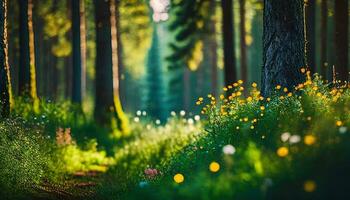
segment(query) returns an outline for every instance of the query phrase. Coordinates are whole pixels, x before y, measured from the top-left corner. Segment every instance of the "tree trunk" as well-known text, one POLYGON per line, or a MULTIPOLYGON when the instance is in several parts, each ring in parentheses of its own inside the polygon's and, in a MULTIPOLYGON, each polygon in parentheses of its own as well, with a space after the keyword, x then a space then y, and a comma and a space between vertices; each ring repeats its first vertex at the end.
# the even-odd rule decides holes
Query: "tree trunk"
POLYGON ((216 14, 216 1, 214 0, 210 0, 210 15, 212 16, 210 22, 209 26, 208 41, 210 56, 210 60, 209 60, 211 72, 210 74, 211 76, 211 93, 215 98, 218 94, 218 68, 217 63, 218 59, 217 54, 217 50, 216 31, 216 22, 215 18, 216 14))
POLYGON ((1 118, 6 118, 10 115, 11 97, 10 71, 8 61, 8 51, 7 30, 7 1, 5 0, 0 0, 0 94, 1 102, 0 100, 1 110, 1 118))
POLYGON ((84 21, 85 17, 84 8, 84 0, 71 0, 72 14, 72 33, 73 47, 72 51, 73 59, 73 63, 72 86, 72 102, 79 104, 83 103, 82 102, 83 94, 83 89, 82 89, 84 85, 83 80, 85 80, 85 65, 85 61, 83 61, 85 58, 85 35, 84 36, 81 34, 85 34, 85 26, 84 21))
POLYGON ((119 85, 117 48, 117 35, 115 9, 115 1, 113 0, 106 1, 94 0, 95 10, 96 41, 96 88, 95 111, 94 115, 97 122, 104 125, 108 124, 113 116, 116 118, 118 129, 122 131, 126 131, 127 127, 125 119, 119 99, 119 85))
POLYGON ((262 90, 263 96, 269 96, 276 86, 277 85, 281 85, 282 87, 286 87, 291 91, 297 84, 301 83, 305 80, 305 76, 301 72, 301 68, 305 67, 304 17, 303 13, 304 4, 304 0, 264 0, 263 49, 262 90))
POLYGON ((223 40, 224 62, 225 84, 225 85, 229 85, 235 82, 236 80, 236 72, 235 59, 234 40, 234 36, 233 15, 233 1, 231 0, 221 0, 222 14, 222 24, 223 40))
POLYGON ((307 63, 309 70, 313 73, 317 72, 316 71, 315 51, 315 45, 316 33, 315 29, 316 7, 316 0, 307 0, 305 12, 306 20, 306 47, 307 63))
POLYGON ((349 34, 348 27, 349 22, 348 17, 348 0, 336 0, 335 3, 334 13, 335 27, 334 40, 335 38, 335 66, 337 74, 337 79, 343 81, 348 80, 349 76, 348 71, 348 45, 349 47, 348 38, 348 32, 349 34))
POLYGON ((33 25, 32 16, 32 9, 33 7, 32 0, 18 0, 20 9, 19 8, 20 16, 19 32, 20 36, 19 38, 20 42, 20 55, 19 78, 19 95, 27 96, 34 100, 37 99, 36 78, 35 64, 34 41, 33 25))
POLYGON ((320 36, 321 43, 320 46, 320 60, 321 74, 324 79, 327 79, 327 41, 328 23, 327 25, 328 17, 328 8, 327 1, 329 0, 322 0, 321 5, 321 17, 320 36))
POLYGON ((240 5, 240 45, 241 63, 240 61, 241 67, 241 78, 244 82, 244 85, 246 88, 248 79, 247 72, 247 50, 245 38, 246 37, 245 18, 245 0, 241 0, 239 1, 240 5))

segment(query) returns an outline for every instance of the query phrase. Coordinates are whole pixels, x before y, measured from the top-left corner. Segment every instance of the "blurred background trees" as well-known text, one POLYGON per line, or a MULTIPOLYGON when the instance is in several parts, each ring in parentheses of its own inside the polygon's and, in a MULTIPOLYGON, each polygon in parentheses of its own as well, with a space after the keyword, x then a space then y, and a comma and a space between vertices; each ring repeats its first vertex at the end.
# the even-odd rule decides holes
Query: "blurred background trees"
MULTIPOLYGON (((8 2, 8 57, 14 94, 25 94, 30 97, 50 101, 70 100, 79 105, 87 116, 93 116, 102 123, 114 124, 122 130, 121 122, 125 111, 128 115, 141 109, 146 111, 151 118, 165 120, 171 111, 186 110, 193 114, 199 111, 195 104, 195 100, 210 93, 217 97, 223 87, 240 79, 244 80, 247 86, 253 82, 260 83, 263 63, 263 0, 200 0, 196 1, 176 0, 112 0, 106 1, 80 0, 18 0, 8 2), (112 116, 117 121, 110 120, 112 116), (107 113, 112 114, 106 118, 107 113)), ((332 67, 335 66, 337 77, 341 80, 349 80, 349 55, 349 6, 347 0, 309 0, 305 2, 306 38, 306 65, 314 72, 319 73, 331 81, 332 67)), ((4 73, 8 67, 2 67, 4 73)), ((265 0, 265 4, 271 0, 265 0)))

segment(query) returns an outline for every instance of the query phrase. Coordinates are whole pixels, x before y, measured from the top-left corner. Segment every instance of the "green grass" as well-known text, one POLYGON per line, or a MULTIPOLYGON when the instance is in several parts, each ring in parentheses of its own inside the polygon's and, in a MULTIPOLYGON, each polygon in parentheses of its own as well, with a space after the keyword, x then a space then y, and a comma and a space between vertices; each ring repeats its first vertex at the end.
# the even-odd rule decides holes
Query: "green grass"
POLYGON ((113 131, 98 126, 88 117, 73 115, 74 106, 68 104, 42 103, 38 110, 34 111, 24 102, 18 104, 11 119, 0 122, 1 139, 0 153, 1 159, 0 177, 1 195, 18 198, 29 193, 35 196, 35 187, 47 184, 61 185, 63 189, 77 194, 83 191, 74 189, 75 182, 93 181, 97 185, 87 189, 87 197, 101 199, 264 199, 332 199, 347 198, 350 162, 349 128, 350 122, 350 90, 345 86, 325 84, 317 76, 313 81, 309 79, 293 93, 277 86, 274 94, 269 98, 262 98, 255 84, 251 87, 248 97, 243 97, 244 90, 239 83, 223 89, 229 91, 230 97, 221 96, 217 99, 209 95, 205 98, 200 98, 197 103, 203 108, 202 120, 198 121, 191 117, 181 115, 173 116, 165 125, 159 125, 143 116, 136 116, 130 126, 131 134, 125 138, 116 138, 111 136, 113 131), (73 174, 95 172, 99 176, 90 180, 81 180, 73 174), (176 174, 182 174, 185 180, 179 184, 173 181, 176 174))

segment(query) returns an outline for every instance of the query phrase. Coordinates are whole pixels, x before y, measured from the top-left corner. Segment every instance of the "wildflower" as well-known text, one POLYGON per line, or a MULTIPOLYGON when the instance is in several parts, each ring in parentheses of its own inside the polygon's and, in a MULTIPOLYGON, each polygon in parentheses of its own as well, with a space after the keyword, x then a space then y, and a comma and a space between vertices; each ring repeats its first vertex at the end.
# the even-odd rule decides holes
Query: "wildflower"
POLYGON ((293 96, 292 95, 292 93, 290 92, 286 95, 289 97, 293 96))
POLYGON ((195 115, 194 117, 195 121, 199 121, 200 120, 200 116, 199 115, 195 115))
POLYGON ((184 176, 181 174, 179 173, 175 175, 174 176, 173 178, 176 183, 178 183, 178 184, 183 182, 184 180, 184 176))
POLYGON ((223 91, 227 91, 229 89, 225 87, 224 86, 223 91))
POLYGON ((142 113, 139 109, 136 113, 137 116, 141 116, 142 113))
POLYGON ((264 111, 265 110, 265 106, 260 106, 260 110, 264 111))
POLYGON ((339 127, 343 125, 343 122, 339 120, 337 122, 336 120, 336 125, 339 127))
POLYGON ((253 82, 252 85, 253 88, 256 88, 257 87, 257 83, 253 82))
POLYGON ((252 126, 250 126, 250 129, 254 129, 255 128, 252 124, 252 126))
POLYGON ((308 180, 304 182, 304 190, 307 192, 311 192, 315 191, 316 187, 316 185, 315 181, 309 180, 308 180))
POLYGON ((247 97, 247 101, 249 102, 252 101, 252 97, 248 96, 250 97, 247 97))
POLYGON ((343 126, 342 125, 339 129, 339 133, 343 134, 347 132, 347 127, 343 126))
POLYGON ((223 100, 225 98, 224 95, 220 95, 220 99, 223 100))
POLYGON ((234 154, 236 150, 234 146, 230 144, 226 145, 225 145, 222 150, 223 150, 223 153, 227 155, 233 155, 234 154))
POLYGON ((277 85, 276 88, 277 90, 281 89, 281 85, 277 85))
POLYGON ((220 164, 214 161, 215 162, 211 162, 209 166, 209 170, 212 172, 214 172, 214 173, 219 171, 220 169, 220 164))
POLYGON ((181 116, 185 116, 186 112, 183 110, 181 110, 180 113, 181 116))
POLYGON ((158 126, 161 122, 158 118, 155 122, 158 126))
POLYGON ((243 81, 242 80, 238 80, 238 84, 243 84, 243 81))
POLYGON ((289 139, 289 143, 294 144, 300 142, 301 138, 299 135, 292 135, 289 139))
POLYGON ((140 121, 139 117, 135 117, 134 120, 134 122, 138 123, 140 121))
POLYGON ((287 147, 281 147, 277 149, 277 155, 281 157, 286 157, 288 155, 289 151, 287 147))
POLYGON ((147 168, 147 170, 146 168, 144 172, 145 174, 148 178, 153 178, 157 176, 158 174, 158 173, 157 169, 155 169, 147 168))
POLYGON ((306 69, 304 68, 302 68, 300 69, 301 73, 305 73, 306 71, 306 69))
POLYGON ((282 90, 287 93, 288 91, 288 87, 287 89, 286 87, 282 90))
POLYGON ((307 145, 311 145, 315 143, 316 142, 316 138, 312 135, 306 135, 304 138, 304 143, 307 145))
POLYGON ((248 117, 246 117, 243 119, 246 123, 248 121, 248 117))
POLYGON ((281 136, 281 141, 284 142, 288 141, 289 137, 290 139, 291 134, 288 132, 284 132, 286 133, 282 133, 281 136))

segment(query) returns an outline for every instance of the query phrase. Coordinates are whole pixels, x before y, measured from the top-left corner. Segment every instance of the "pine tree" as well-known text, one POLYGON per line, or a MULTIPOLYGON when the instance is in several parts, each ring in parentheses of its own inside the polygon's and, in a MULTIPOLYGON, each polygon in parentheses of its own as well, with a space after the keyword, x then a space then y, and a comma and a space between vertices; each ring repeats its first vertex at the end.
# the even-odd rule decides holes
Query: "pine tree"
POLYGON ((146 81, 147 89, 145 104, 147 113, 151 116, 164 122, 166 117, 165 114, 166 112, 164 106, 164 102, 163 73, 161 62, 161 54, 159 50, 159 31, 158 27, 162 24, 154 24, 153 27, 154 27, 152 39, 152 44, 150 50, 149 48, 147 63, 146 67, 147 67, 146 81))

